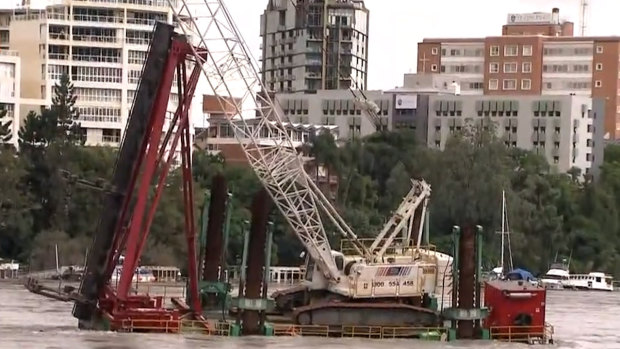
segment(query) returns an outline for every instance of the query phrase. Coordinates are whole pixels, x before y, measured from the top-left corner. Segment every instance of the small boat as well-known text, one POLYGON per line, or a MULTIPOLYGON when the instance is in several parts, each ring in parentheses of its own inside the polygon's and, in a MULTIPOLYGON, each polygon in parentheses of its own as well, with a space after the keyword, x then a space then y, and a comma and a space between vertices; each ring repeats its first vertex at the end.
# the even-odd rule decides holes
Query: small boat
POLYGON ((564 287, 579 290, 613 291, 612 276, 605 274, 601 272, 591 272, 588 274, 577 274, 569 275, 568 285, 564 287))
POLYGON ((546 274, 540 277, 540 285, 546 289, 555 290, 561 290, 569 287, 570 281, 569 266, 565 259, 560 263, 552 263, 549 269, 546 274))

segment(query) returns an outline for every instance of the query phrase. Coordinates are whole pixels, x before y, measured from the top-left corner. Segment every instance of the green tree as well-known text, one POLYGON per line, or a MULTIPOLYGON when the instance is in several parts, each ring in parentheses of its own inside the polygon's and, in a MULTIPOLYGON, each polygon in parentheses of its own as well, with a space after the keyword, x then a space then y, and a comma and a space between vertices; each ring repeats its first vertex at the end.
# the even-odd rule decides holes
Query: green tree
POLYGON ((8 111, 4 109, 0 109, 0 143, 7 143, 11 141, 13 136, 12 129, 12 124, 13 120, 8 120, 3 122, 2 119, 6 117, 8 111))
POLYGON ((62 74, 58 83, 55 83, 51 109, 49 115, 56 119, 57 124, 56 133, 57 139, 62 142, 77 143, 82 143, 86 140, 81 136, 81 128, 78 121, 79 117, 79 113, 75 105, 77 97, 74 93, 74 86, 67 74, 62 74))

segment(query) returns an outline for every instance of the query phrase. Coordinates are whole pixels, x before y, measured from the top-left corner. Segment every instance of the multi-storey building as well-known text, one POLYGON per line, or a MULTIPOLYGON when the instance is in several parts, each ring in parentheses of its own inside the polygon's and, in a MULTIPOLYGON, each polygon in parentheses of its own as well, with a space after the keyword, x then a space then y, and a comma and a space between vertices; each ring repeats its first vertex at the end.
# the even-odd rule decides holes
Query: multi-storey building
POLYGON ((428 109, 418 109, 418 116, 424 118, 427 111, 428 127, 427 145, 434 148, 443 149, 451 134, 469 125, 490 129, 494 128, 506 146, 532 150, 546 157, 549 163, 559 172, 566 172, 573 167, 580 168, 584 174, 592 173, 596 177, 603 159, 604 141, 603 132, 605 109, 604 101, 584 96, 569 95, 545 96, 504 95, 490 96, 472 96, 428 95, 428 109))
POLYGON ((20 107, 20 84, 21 62, 17 52, 8 50, 0 49, 0 110, 6 111, 4 118, 0 118, 0 123, 4 123, 9 120, 12 120, 12 137, 10 142, 17 146, 18 142, 19 119, 20 107))
POLYGON ((338 138, 344 140, 368 135, 377 131, 377 128, 387 130, 389 126, 389 117, 392 111, 392 96, 379 91, 364 91, 364 96, 369 100, 374 102, 378 108, 379 126, 368 113, 364 105, 357 100, 349 90, 321 90, 313 94, 276 94, 276 104, 282 108, 283 113, 293 124, 331 126, 337 126, 338 138))
MULTIPOLYGON (((12 50, 18 51, 22 60, 21 92, 22 98, 42 99, 46 105, 50 105, 54 86, 62 74, 68 74, 73 84, 78 98, 76 106, 80 114, 80 122, 86 136, 86 145, 102 144, 116 146, 120 142, 141 75, 142 67, 146 57, 155 21, 173 23, 172 11, 167 0, 62 0, 39 11, 32 10, 12 15, 9 27, 9 45, 12 50)), ((178 98, 173 87, 168 110, 175 110, 178 98)))
POLYGON ((351 87, 362 90, 367 88, 368 27, 369 13, 362 0, 269 0, 266 10, 261 16, 262 58, 261 74, 263 83, 271 92, 313 92, 318 90, 347 89, 351 87))
POLYGON ((620 137, 620 108, 619 85, 620 37, 573 37, 573 23, 560 20, 558 8, 549 13, 517 14, 508 14, 508 20, 502 31, 503 35, 478 38, 425 39, 418 44, 418 72, 457 74, 461 79, 461 94, 508 95, 582 95, 605 100, 605 130, 607 137, 612 139, 620 137))
POLYGON ((389 119, 389 130, 408 129, 415 131, 416 142, 426 144, 428 124, 428 111, 429 96, 437 94, 448 95, 456 95, 460 94, 460 77, 447 74, 404 74, 403 82, 403 86, 390 90, 384 92, 392 97, 393 110, 389 119))

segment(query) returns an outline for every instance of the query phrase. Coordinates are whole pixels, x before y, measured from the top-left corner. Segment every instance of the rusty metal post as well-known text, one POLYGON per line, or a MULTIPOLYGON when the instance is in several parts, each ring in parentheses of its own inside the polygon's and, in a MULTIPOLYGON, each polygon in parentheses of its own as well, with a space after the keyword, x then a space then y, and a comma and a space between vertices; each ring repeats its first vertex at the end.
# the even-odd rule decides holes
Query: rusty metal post
MULTIPOLYGON (((271 206, 271 200, 266 190, 262 188, 253 199, 252 206, 252 218, 250 230, 249 244, 247 266, 247 277, 244 298, 250 300, 257 300, 261 298, 262 285, 263 281, 263 272, 265 261, 267 228, 268 218, 271 206)), ((257 335, 261 333, 260 318, 260 310, 244 309, 242 316, 242 333, 245 335, 257 335)))
MULTIPOLYGON (((474 309, 475 270, 475 240, 476 236, 473 225, 467 225, 463 230, 460 239, 459 264, 458 307, 461 309, 474 309)), ((459 339, 473 339, 473 321, 469 320, 459 320, 457 332, 459 339)))
MULTIPOLYGON (((212 183, 208 217, 206 235, 206 244, 204 252, 205 256, 203 273, 202 277, 203 281, 212 282, 216 282, 220 280, 219 275, 222 265, 224 243, 223 231, 226 212, 226 204, 228 193, 226 178, 220 174, 213 177, 212 183)), ((210 307, 216 305, 218 301, 217 295, 213 293, 208 293, 206 299, 206 306, 210 307)))

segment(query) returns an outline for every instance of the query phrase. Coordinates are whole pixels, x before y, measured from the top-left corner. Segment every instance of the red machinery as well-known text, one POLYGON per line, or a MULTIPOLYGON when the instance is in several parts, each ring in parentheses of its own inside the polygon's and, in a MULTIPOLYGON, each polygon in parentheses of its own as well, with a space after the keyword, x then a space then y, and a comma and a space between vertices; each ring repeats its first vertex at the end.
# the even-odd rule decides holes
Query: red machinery
POLYGON ((183 37, 175 33, 172 26, 158 22, 155 29, 153 40, 150 48, 116 165, 112 182, 115 191, 106 195, 101 215, 86 264, 85 273, 80 289, 80 300, 75 303, 73 314, 79 321, 81 328, 121 330, 129 326, 134 330, 175 332, 179 330, 181 313, 176 309, 164 309, 161 297, 151 297, 147 295, 130 295, 131 282, 149 232, 171 163, 180 140, 183 180, 183 192, 185 208, 185 233, 187 241, 187 250, 190 297, 188 303, 195 317, 200 318, 200 304, 198 296, 191 158, 192 145, 190 135, 188 112, 201 69, 199 65, 190 63, 194 67, 188 77, 186 61, 196 53, 183 37), (176 72, 179 99, 178 106, 165 131, 167 107, 176 72), (108 283, 121 254, 125 256, 117 290, 108 283))
POLYGON ((543 336, 545 329, 545 320, 546 290, 541 287, 532 285, 526 281, 491 281, 486 283, 484 291, 484 303, 490 310, 489 316, 485 319, 485 328, 489 328, 493 337, 509 336, 517 339, 529 336, 532 337, 543 336))

